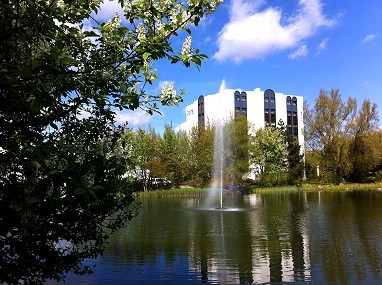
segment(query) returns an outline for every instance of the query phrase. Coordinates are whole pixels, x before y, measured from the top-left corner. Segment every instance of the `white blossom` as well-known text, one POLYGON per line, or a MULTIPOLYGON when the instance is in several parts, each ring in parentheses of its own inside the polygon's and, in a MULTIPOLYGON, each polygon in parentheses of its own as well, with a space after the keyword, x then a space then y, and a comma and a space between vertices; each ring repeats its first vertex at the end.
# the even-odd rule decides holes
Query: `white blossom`
POLYGON ((212 10, 215 10, 222 2, 223 4, 223 0, 214 0, 216 1, 211 1, 211 2, 210 6, 212 10))
POLYGON ((176 90, 174 90, 174 82, 168 82, 170 83, 165 83, 162 87, 161 91, 160 100, 163 105, 172 106, 172 105, 176 105, 180 102, 181 98, 178 94, 177 96, 176 90))
POLYGON ((161 21, 157 21, 155 25, 156 33, 156 35, 160 37, 165 36, 166 31, 165 30, 165 26, 161 21))
POLYGON ((192 38, 191 36, 188 36, 185 40, 182 46, 181 56, 185 56, 187 58, 183 60, 190 61, 191 58, 193 53, 193 49, 191 48, 192 38))
POLYGON ((124 12, 126 16, 129 16, 132 10, 132 5, 131 1, 125 1, 123 9, 124 9, 124 12))
POLYGON ((118 12, 117 12, 115 17, 106 22, 105 26, 104 27, 103 37, 106 42, 111 43, 112 43, 113 34, 115 29, 119 28, 121 25, 121 18, 118 12))
POLYGON ((139 23, 136 29, 137 37, 139 41, 142 41, 146 39, 146 31, 147 33, 146 29, 142 23, 139 23))
POLYGON ((162 13, 163 12, 174 3, 174 0, 158 0, 160 1, 155 1, 153 4, 156 9, 160 12, 162 13))

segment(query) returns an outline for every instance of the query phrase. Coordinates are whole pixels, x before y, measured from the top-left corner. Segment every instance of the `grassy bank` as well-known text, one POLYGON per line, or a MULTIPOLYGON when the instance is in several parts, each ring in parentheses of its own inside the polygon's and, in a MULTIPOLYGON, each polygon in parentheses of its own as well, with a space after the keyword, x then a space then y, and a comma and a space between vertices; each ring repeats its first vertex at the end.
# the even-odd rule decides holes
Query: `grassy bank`
POLYGON ((364 190, 382 190, 382 183, 367 183, 363 184, 353 183, 346 183, 337 185, 331 184, 326 185, 316 184, 303 184, 299 186, 272 187, 268 188, 259 188, 255 187, 250 189, 248 193, 257 194, 261 193, 276 192, 300 191, 312 192, 321 191, 341 191, 364 190))
MULTIPOLYGON (((341 191, 364 190, 378 190, 382 191, 382 183, 369 183, 365 184, 349 183, 346 183, 338 185, 329 184, 331 185, 311 184, 303 184, 299 186, 287 186, 263 188, 261 187, 254 187, 244 191, 249 194, 256 194, 276 192, 306 191, 308 192, 323 191, 341 191)), ((140 192, 138 193, 140 197, 183 197, 201 197, 206 196, 208 192, 208 188, 178 188, 176 189, 152 190, 153 191, 140 192)))
POLYGON ((155 190, 143 192, 139 192, 139 197, 144 197, 142 198, 149 197, 202 197, 207 195, 208 189, 204 188, 176 188, 178 189, 173 189, 155 190))

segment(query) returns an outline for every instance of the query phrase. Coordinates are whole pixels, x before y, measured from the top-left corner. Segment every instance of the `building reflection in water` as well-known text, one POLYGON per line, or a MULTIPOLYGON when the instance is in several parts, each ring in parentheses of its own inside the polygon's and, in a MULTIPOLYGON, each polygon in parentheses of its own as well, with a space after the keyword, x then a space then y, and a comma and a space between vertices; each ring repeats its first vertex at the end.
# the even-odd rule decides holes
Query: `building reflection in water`
POLYGON ((203 222, 196 218, 193 221, 199 225, 191 227, 190 232, 206 231, 208 235, 196 237, 200 240, 193 239, 190 257, 190 271, 199 273, 203 282, 215 282, 219 284, 240 284, 293 282, 298 281, 307 281, 311 280, 309 248, 309 235, 306 224, 306 197, 297 197, 298 200, 288 204, 288 208, 282 208, 258 195, 250 195, 245 197, 245 202, 250 205, 252 211, 233 213, 227 212, 211 213, 203 218, 203 222), (207 246, 206 240, 210 240, 210 244, 207 246), (281 215, 283 211, 289 215, 281 215), (266 202, 267 207, 263 207, 266 202))
POLYGON ((131 284, 142 279, 143 274, 148 280, 155 280, 157 284, 165 284, 170 280, 177 284, 183 280, 192 280, 188 284, 206 283, 211 284, 277 284, 291 282, 322 284, 363 284, 382 279, 382 243, 380 238, 382 225, 382 192, 363 192, 349 193, 276 193, 256 195, 240 196, 234 204, 244 211, 209 211, 199 210, 204 199, 162 199, 145 201, 140 215, 130 223, 128 227, 112 236, 98 267, 100 271, 105 263, 105 272, 121 272, 117 280, 131 280, 131 284))

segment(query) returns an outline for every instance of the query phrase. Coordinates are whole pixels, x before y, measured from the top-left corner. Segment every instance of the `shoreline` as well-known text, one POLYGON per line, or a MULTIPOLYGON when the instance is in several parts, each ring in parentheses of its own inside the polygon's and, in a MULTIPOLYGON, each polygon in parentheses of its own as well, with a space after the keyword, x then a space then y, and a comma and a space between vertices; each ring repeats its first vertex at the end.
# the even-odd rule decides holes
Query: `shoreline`
MULTIPOLYGON (((358 183, 342 183, 338 185, 330 184, 303 184, 296 186, 287 186, 265 187, 250 187, 243 191, 235 191, 232 193, 255 194, 259 194, 281 192, 296 192, 300 191, 305 192, 333 191, 367 191, 371 190, 378 191, 382 191, 382 183, 378 182, 376 183, 366 183, 362 184, 358 183)), ((209 188, 176 188, 172 189, 166 189, 152 190, 144 192, 136 192, 139 198, 155 197, 159 198, 172 197, 203 197, 208 195, 209 188)), ((226 190, 224 191, 227 193, 230 191, 226 190)))

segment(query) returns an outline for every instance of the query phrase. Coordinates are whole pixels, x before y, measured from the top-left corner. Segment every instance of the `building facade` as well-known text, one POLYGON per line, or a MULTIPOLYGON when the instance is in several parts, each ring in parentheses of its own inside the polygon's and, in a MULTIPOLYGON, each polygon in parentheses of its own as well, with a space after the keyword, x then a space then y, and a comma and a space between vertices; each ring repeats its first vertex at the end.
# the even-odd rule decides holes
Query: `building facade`
POLYGON ((257 88, 252 91, 229 89, 221 90, 219 93, 205 96, 201 96, 191 104, 186 107, 186 121, 177 128, 186 131, 190 131, 192 127, 197 125, 201 126, 212 124, 218 120, 222 119, 227 121, 241 115, 246 116, 248 122, 253 126, 252 132, 267 125, 277 126, 281 119, 286 127, 293 135, 303 149, 304 145, 303 126, 303 96, 287 95, 280 93, 275 93, 271 88, 264 91, 257 88))

